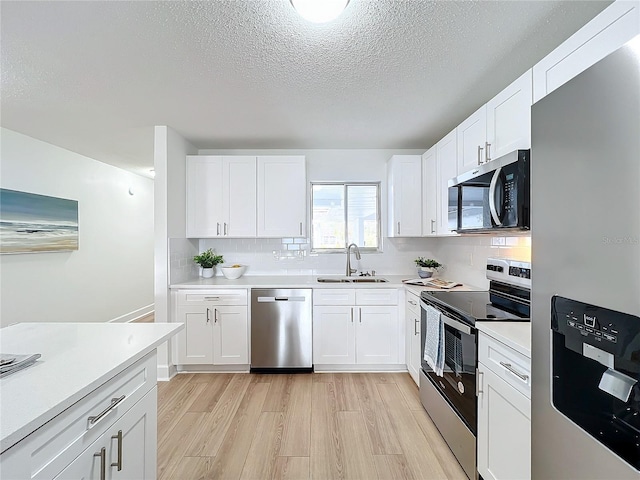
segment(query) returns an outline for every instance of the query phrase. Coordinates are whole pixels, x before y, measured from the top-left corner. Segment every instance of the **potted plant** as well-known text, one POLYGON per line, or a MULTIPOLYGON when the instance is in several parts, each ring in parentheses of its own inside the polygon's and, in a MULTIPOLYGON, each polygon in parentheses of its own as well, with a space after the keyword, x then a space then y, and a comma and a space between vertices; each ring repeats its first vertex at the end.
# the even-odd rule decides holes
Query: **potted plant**
POLYGON ((210 247, 209 249, 205 251, 200 254, 193 257, 194 262, 198 264, 202 267, 202 277, 206 278, 210 278, 214 276, 215 270, 215 266, 219 264, 224 262, 223 255, 216 255, 210 247))
POLYGON ((418 268, 418 275, 422 278, 430 278, 433 274, 435 272, 444 266, 437 261, 432 259, 426 259, 422 257, 418 257, 414 262, 418 268))

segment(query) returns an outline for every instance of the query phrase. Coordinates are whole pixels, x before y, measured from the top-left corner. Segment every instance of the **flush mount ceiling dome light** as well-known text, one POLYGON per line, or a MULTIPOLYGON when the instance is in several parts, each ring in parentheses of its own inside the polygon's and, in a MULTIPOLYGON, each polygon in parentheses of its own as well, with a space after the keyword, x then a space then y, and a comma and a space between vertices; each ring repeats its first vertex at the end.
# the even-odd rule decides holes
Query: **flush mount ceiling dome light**
POLYGON ((333 20, 339 16, 345 8, 349 2, 349 0, 290 0, 291 3, 300 16, 309 21, 315 23, 325 23, 333 20))

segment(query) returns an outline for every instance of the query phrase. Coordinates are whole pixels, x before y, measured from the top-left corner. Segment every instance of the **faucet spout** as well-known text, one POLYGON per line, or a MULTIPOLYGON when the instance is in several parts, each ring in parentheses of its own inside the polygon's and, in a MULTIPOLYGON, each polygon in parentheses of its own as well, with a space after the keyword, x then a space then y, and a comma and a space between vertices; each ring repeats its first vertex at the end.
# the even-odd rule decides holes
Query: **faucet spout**
POLYGON ((352 269, 351 266, 351 259, 350 252, 351 254, 351 250, 352 246, 355 250, 356 259, 359 260, 361 259, 361 255, 358 247, 355 243, 351 243, 347 248, 346 255, 347 253, 346 275, 346 276, 350 276, 354 273, 356 273, 357 269, 352 269))

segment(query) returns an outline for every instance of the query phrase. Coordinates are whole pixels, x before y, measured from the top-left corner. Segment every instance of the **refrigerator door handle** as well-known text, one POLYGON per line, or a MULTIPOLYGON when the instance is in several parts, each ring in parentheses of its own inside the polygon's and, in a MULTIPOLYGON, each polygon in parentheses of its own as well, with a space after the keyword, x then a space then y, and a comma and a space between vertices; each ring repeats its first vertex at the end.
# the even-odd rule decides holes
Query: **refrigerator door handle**
POLYGON ((493 220, 498 227, 502 225, 496 206, 495 197, 497 183, 501 173, 502 167, 499 167, 495 172, 491 180, 489 188, 489 202, 490 212, 493 220))

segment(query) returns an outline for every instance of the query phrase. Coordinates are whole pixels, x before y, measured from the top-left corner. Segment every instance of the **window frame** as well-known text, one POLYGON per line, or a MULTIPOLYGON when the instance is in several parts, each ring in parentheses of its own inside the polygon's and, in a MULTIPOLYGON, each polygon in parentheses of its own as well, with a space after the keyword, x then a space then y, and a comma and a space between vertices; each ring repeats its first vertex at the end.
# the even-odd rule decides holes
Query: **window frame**
POLYGON ((348 186, 372 186, 376 187, 376 216, 378 247, 358 247, 360 253, 383 253, 383 248, 381 198, 381 181, 354 182, 334 181, 312 181, 310 184, 310 235, 309 239, 310 245, 310 252, 317 254, 334 253, 345 254, 347 250, 348 234, 348 186), (344 190, 344 210, 345 240, 345 246, 342 248, 315 248, 313 243, 314 233, 313 229, 314 221, 313 213, 314 207, 314 185, 342 186, 344 190))

